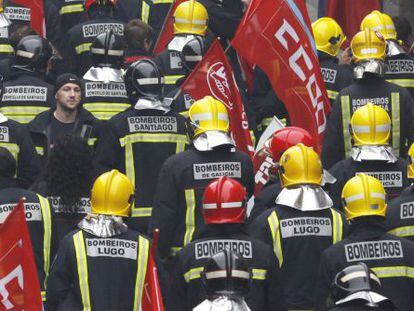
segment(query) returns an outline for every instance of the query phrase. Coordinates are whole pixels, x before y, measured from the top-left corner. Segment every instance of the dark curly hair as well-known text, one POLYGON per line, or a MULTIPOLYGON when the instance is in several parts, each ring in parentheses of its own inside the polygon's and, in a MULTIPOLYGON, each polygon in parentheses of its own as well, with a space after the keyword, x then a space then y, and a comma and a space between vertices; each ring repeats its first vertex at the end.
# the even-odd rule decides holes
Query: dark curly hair
POLYGON ((87 142, 76 136, 69 134, 61 137, 59 141, 52 149, 47 160, 44 172, 43 179, 49 196, 56 196, 61 198, 62 206, 64 212, 76 212, 75 206, 79 203, 81 197, 88 196, 93 184, 95 176, 95 166, 93 160, 93 152, 92 147, 88 146, 87 142))

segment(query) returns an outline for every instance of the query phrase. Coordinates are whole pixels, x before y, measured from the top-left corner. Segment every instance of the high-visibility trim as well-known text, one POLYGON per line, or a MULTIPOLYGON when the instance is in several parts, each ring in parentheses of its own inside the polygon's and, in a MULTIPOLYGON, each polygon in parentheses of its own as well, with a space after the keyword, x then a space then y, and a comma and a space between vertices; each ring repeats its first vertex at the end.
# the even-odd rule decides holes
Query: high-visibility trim
POLYGON ((281 267, 283 263, 283 256, 279 226, 279 220, 275 211, 273 211, 268 218, 268 221, 272 236, 273 242, 273 250, 279 261, 279 266, 281 267))
POLYGON ((186 189, 185 191, 186 209, 186 217, 185 224, 186 228, 184 236, 183 246, 184 246, 191 242, 195 229, 195 210, 196 204, 195 197, 195 193, 194 189, 186 189))
POLYGON ((71 5, 67 5, 60 8, 59 13, 61 15, 75 13, 80 13, 84 11, 84 9, 83 4, 75 4, 71 5))
POLYGON ((46 288, 47 280, 49 272, 50 265, 50 261, 51 241, 52 235, 51 231, 52 229, 51 210, 49 200, 39 195, 37 195, 40 205, 42 214, 43 226, 44 230, 43 239, 43 254, 45 279, 44 280, 44 288, 46 288))
POLYGON ((7 149, 12 155, 14 159, 18 162, 18 157, 20 149, 18 145, 14 143, 2 142, 0 142, 0 147, 3 147, 7 149))
POLYGON ((133 147, 133 143, 125 143, 125 145, 122 144, 122 141, 121 143, 121 147, 125 147, 125 168, 127 177, 129 178, 135 188, 135 169, 134 160, 133 147))
POLYGON ((201 272, 203 271, 203 267, 196 267, 198 268, 193 268, 186 272, 183 276, 187 284, 188 283, 195 279, 197 279, 201 277, 201 272))
POLYGON ((42 302, 45 302, 46 300, 46 291, 41 291, 41 296, 42 302))
POLYGON ((97 138, 89 138, 87 141, 88 145, 90 146, 94 146, 97 140, 97 138))
POLYGON ((150 7, 145 1, 140 2, 142 3, 141 16, 141 20, 147 24, 149 23, 150 7))
POLYGON ((386 81, 390 82, 405 88, 414 88, 414 79, 387 79, 386 81))
POLYGON ((152 0, 153 4, 169 4, 174 2, 174 0, 153 0, 153 2, 152 0))
POLYGON ((166 75, 165 77, 164 75, 165 83, 165 84, 169 85, 176 84, 176 81, 185 76, 186 75, 166 75))
POLYGON ((106 112, 98 111, 90 111, 94 117, 102 121, 107 121, 115 115, 122 111, 117 112, 117 111, 106 112))
POLYGON ((134 298, 134 306, 133 310, 142 310, 141 305, 144 286, 147 270, 148 261, 149 255, 149 241, 140 235, 138 241, 139 245, 138 249, 137 268, 137 272, 135 285, 134 298))
POLYGON ((35 146, 35 147, 37 154, 43 156, 44 154, 44 148, 40 146, 35 146))
POLYGON ((132 210, 131 217, 151 217, 152 211, 152 207, 134 207, 132 210))
POLYGON ((171 247, 170 250, 170 254, 171 256, 175 256, 182 248, 183 247, 171 247))
POLYGON ((181 115, 187 118, 188 116, 188 109, 187 111, 183 111, 179 113, 181 115))
POLYGON ((334 244, 342 240, 343 226, 342 218, 339 212, 338 212, 333 209, 331 209, 332 217, 332 232, 333 244, 334 244))
POLYGON ((122 103, 112 102, 114 103, 108 102, 94 102, 92 103, 85 103, 83 104, 83 108, 84 108, 91 112, 93 111, 114 112, 121 112, 130 107, 131 107, 131 105, 126 103, 122 103))
POLYGON ((338 95, 338 92, 330 90, 327 90, 327 94, 329 99, 331 100, 335 100, 338 95))
POLYGON ((92 43, 85 43, 81 44, 75 47, 75 51, 78 55, 83 53, 85 52, 89 52, 90 50, 90 46, 91 48, 92 43))
POLYGON ((20 123, 25 124, 29 123, 31 121, 40 113, 49 109, 48 107, 40 106, 5 106, 0 108, 0 112, 7 117, 20 123))
POLYGON ((388 232, 393 235, 400 237, 407 237, 414 236, 414 226, 404 226, 402 227, 396 228, 389 231, 388 232))
POLYGON ((372 270, 376 273, 379 278, 403 277, 414 278, 414 267, 402 266, 391 266, 387 267, 371 267, 372 270))
POLYGON ((83 307, 83 311, 92 311, 91 307, 89 286, 88 273, 87 258, 84 240, 83 232, 79 230, 73 237, 74 244, 76 256, 79 282, 79 286, 81 294, 82 301, 83 307))
POLYGON ((13 54, 14 52, 14 51, 13 47, 9 44, 0 44, 0 53, 2 53, 13 54))
POLYGON ((391 115, 392 123, 392 147, 397 157, 399 156, 400 142, 400 96, 398 92, 392 92, 391 95, 391 101, 392 117, 391 115))
POLYGON ((349 126, 351 117, 350 110, 350 97, 347 95, 343 96, 341 96, 341 100, 342 120, 342 128, 343 132, 344 144, 345 157, 346 159, 349 155, 352 148, 351 140, 351 136, 349 130, 349 126))
POLYGON ((253 268, 252 271, 252 279, 259 280, 266 280, 267 270, 265 269, 257 269, 253 268))

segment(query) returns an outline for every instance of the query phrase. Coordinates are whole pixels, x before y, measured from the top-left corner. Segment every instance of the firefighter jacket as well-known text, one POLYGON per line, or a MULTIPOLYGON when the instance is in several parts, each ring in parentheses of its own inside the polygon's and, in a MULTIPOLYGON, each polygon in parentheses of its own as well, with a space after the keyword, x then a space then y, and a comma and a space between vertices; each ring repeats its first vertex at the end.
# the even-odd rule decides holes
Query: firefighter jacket
POLYGON ((276 205, 275 201, 280 192, 281 192, 282 188, 279 181, 268 181, 266 185, 262 189, 254 198, 254 204, 251 211, 249 215, 248 222, 250 223, 264 211, 273 207, 276 205))
POLYGON ((387 81, 398 85, 407 89, 410 93, 414 99, 414 58, 405 54, 400 54, 392 56, 386 58, 386 66, 387 70, 384 77, 387 81))
POLYGON ((392 200, 388 203, 386 224, 388 232, 398 237, 405 238, 414 241, 414 187, 411 185, 404 190, 399 197, 392 200))
MULTIPOLYGON (((54 110, 53 108, 41 113, 33 120, 27 126, 33 141, 36 147, 36 151, 42 158, 45 161, 50 150, 51 146, 51 120, 54 110)), ((97 119, 89 112, 83 108, 79 106, 73 131, 73 134, 83 139, 92 147, 94 147, 98 139, 104 135, 103 123, 97 119)))
POLYGON ((407 153, 407 149, 413 140, 414 128, 414 102, 407 90, 394 84, 387 82, 381 78, 366 75, 363 79, 355 81, 352 85, 344 89, 339 93, 329 117, 327 121, 325 136, 323 144, 322 159, 325 168, 329 169, 337 162, 348 157, 351 150, 351 136, 349 130, 350 119, 354 111, 358 108, 370 102, 380 106, 386 110, 389 114, 392 122, 392 132, 390 144, 394 150, 395 154, 403 156, 407 153))
POLYGON ((313 309, 313 297, 318 267, 322 253, 325 249, 341 240, 344 236, 346 231, 346 223, 345 216, 339 212, 331 208, 315 211, 301 211, 290 207, 279 205, 262 213, 249 227, 251 236, 261 240, 272 247, 278 259, 282 275, 282 281, 286 303, 289 309, 313 309))
POLYGON ((6 218, 14 208, 22 197, 27 198, 24 204, 25 210, 25 214, 33 249, 39 283, 41 290, 42 300, 45 301, 46 297, 46 282, 49 271, 49 267, 52 259, 51 255, 52 233, 52 212, 48 200, 42 196, 33 192, 19 188, 17 182, 13 181, 5 183, 2 181, 0 188, 0 225, 4 222, 6 218))
MULTIPOLYGON (((132 209, 132 218, 127 222, 130 227, 141 232, 145 233, 152 213, 154 196, 158 177, 163 163, 172 155, 184 151, 188 143, 185 118, 171 111, 167 112, 161 110, 149 109, 138 110, 133 107, 109 119, 109 133, 98 143, 96 160, 103 172, 115 168, 127 175, 135 186, 135 200, 132 209)), ((171 187, 170 191, 175 191, 171 187)))
POLYGON ((81 21, 84 14, 84 0, 58 0, 59 23, 60 27, 62 33, 65 34, 73 27, 81 21))
POLYGON ((54 106, 53 86, 48 83, 37 73, 13 68, 8 80, 4 82, 3 87, 2 97, 0 105, 0 112, 7 117, 23 124, 27 124, 32 120, 40 113, 54 106))
POLYGON ((9 31, 8 27, 0 27, 0 60, 12 58, 14 54, 14 50, 9 41, 9 31))
POLYGON ((260 241, 250 237, 243 231, 243 225, 235 224, 225 224, 221 225, 209 225, 206 233, 186 246, 181 251, 177 253, 175 269, 169 283, 174 285, 169 289, 166 307, 167 310, 176 311, 184 311, 191 310, 207 298, 200 274, 210 257, 222 250, 227 248, 237 253, 244 258, 245 258, 252 272, 252 281, 248 297, 246 297, 246 302, 252 311, 264 310, 286 310, 284 303, 282 285, 278 263, 271 247, 260 241))
POLYGON ((414 298, 412 294, 414 283, 413 273, 414 269, 414 244, 407 240, 399 238, 387 233, 383 220, 376 217, 366 217, 366 219, 355 219, 351 224, 348 237, 324 251, 320 263, 317 289, 316 292, 316 303, 321 305, 316 310, 325 310, 324 303, 336 274, 346 267, 359 262, 364 262, 369 268, 373 270, 380 279, 382 284, 382 291, 378 293, 383 295, 391 300, 398 309, 402 311, 412 310, 414 303, 414 298))
POLYGON ((329 193, 334 203, 334 207, 341 210, 341 195, 343 187, 347 181, 359 173, 364 173, 380 180, 384 187, 389 198, 391 198, 399 196, 403 189, 408 186, 409 183, 407 177, 407 168, 406 161, 399 157, 395 163, 389 163, 385 161, 355 161, 351 158, 348 158, 337 163, 330 169, 330 173, 338 180, 333 184, 329 184, 329 193))
POLYGON ((56 257, 52 265, 49 277, 47 299, 51 310, 136 310, 140 309, 149 253, 149 240, 140 235, 136 231, 128 230, 118 235, 106 238, 98 237, 82 230, 75 230, 69 234, 62 240, 56 257))
POLYGON ((41 169, 41 162, 36 152, 35 147, 29 133, 25 127, 16 121, 8 120, 0 114, 0 146, 9 150, 13 156, 17 163, 17 167, 16 176, 20 186, 23 188, 28 188, 35 180, 41 169))
POLYGON ((124 24, 121 22, 109 16, 104 16, 100 17, 97 17, 76 25, 69 30, 66 35, 65 46, 61 51, 65 58, 71 71, 75 73, 79 76, 83 76, 92 64, 92 62, 89 53, 92 43, 97 35, 112 30, 115 34, 123 36, 124 32, 124 24))
POLYGON ((206 229, 202 215, 202 197, 206 186, 214 179, 223 176, 234 178, 243 184, 247 191, 248 196, 252 195, 254 187, 254 178, 252 162, 247 154, 234 150, 226 146, 222 146, 211 151, 200 152, 193 148, 172 156, 163 164, 159 175, 150 225, 150 230, 159 228, 160 232, 158 244, 159 255, 163 258, 173 255, 206 229))
POLYGON ((326 88, 328 96, 332 105, 339 92, 346 87, 352 84, 352 70, 350 66, 346 65, 338 65, 338 59, 324 52, 318 51, 318 56, 320 64, 322 77, 325 83, 326 88))

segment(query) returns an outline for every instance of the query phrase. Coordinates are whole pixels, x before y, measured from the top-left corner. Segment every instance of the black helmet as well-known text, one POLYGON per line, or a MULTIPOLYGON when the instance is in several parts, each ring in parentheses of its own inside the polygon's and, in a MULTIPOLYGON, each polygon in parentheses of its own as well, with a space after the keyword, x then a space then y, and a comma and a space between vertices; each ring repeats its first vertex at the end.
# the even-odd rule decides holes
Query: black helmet
POLYGON ((201 60, 205 52, 205 47, 203 38, 197 36, 189 41, 184 45, 180 55, 181 55, 182 62, 184 66, 187 70, 192 71, 201 60))
POLYGON ((19 42, 16 49, 15 66, 21 68, 28 69, 34 71, 45 72, 47 64, 53 53, 51 46, 47 40, 37 35, 30 35, 22 38, 19 42))
POLYGON ((110 31, 100 34, 95 38, 91 46, 91 50, 90 51, 93 63, 98 66, 119 68, 122 66, 124 58, 124 53, 126 46, 123 37, 116 34, 111 30, 110 31))
POLYGON ((164 78, 161 73, 156 63, 149 59, 142 59, 137 61, 130 65, 126 72, 125 77, 125 82, 130 100, 135 101, 140 97, 149 97, 153 98, 156 97, 158 98, 162 96, 163 89, 164 83, 164 78))
POLYGON ((379 294, 381 291, 381 282, 377 275, 373 271, 369 269, 365 263, 358 263, 358 264, 346 267, 336 275, 331 287, 331 293, 330 295, 329 304, 337 305, 360 300, 362 305, 372 306, 376 306, 380 303, 389 303, 389 300, 385 297, 379 294))
POLYGON ((227 249, 213 255, 205 265, 202 274, 201 272, 202 281, 205 287, 208 297, 212 298, 219 296, 231 296, 246 297, 249 291, 251 279, 251 272, 246 261, 239 255, 227 249))

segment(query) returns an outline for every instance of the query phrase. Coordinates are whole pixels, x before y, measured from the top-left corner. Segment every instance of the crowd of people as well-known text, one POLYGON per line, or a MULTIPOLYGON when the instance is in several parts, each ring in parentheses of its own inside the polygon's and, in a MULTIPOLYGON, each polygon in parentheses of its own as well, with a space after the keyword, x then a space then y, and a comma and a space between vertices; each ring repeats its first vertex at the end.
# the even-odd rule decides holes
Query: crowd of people
POLYGON ((304 129, 290 125, 286 106, 275 93, 265 72, 259 67, 254 68, 254 86, 249 92, 237 54, 229 44, 249 3, 244 1, 185 0, 173 12, 173 37, 158 55, 151 54, 173 1, 97 0, 45 0, 46 36, 42 36, 29 26, 35 12, 10 0, 0 4, 0 71, 2 78, 0 106, 0 224, 4 222, 20 199, 25 198, 24 206, 45 310, 144 310, 148 268, 154 259, 157 267, 163 302, 167 311, 248 310, 258 311, 311 310, 414 310, 414 270, 414 60, 405 46, 409 29, 404 19, 373 10, 362 20, 360 30, 350 41, 350 48, 343 49, 346 37, 339 24, 331 18, 323 17, 313 22, 312 27, 323 79, 331 105, 321 154, 314 138, 304 129), (231 122, 226 105, 212 95, 194 99, 179 87, 195 68, 216 38, 220 40, 233 69, 253 137, 259 138, 274 115, 288 125, 275 131, 258 152, 271 158, 273 163, 268 170, 269 180, 261 190, 255 192, 255 172, 251 157, 236 148, 230 129, 231 122))

